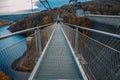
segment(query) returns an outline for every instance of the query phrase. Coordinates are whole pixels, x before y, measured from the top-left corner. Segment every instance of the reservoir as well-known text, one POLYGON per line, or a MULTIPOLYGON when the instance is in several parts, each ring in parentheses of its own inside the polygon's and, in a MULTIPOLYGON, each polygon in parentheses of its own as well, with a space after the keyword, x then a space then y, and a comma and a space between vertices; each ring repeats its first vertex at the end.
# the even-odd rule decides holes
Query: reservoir
MULTIPOLYGON (((27 49, 26 41, 25 36, 19 35, 15 35, 17 36, 14 36, 0 40, 0 69, 1 69, 14 80, 27 80, 27 77, 28 79, 30 73, 24 72, 20 72, 16 71, 11 68, 11 64, 14 63, 12 62, 22 56, 27 49)), ((9 28, 9 25, 4 26, 0 27, 0 36, 3 35, 10 34, 11 32, 6 28, 9 28)))

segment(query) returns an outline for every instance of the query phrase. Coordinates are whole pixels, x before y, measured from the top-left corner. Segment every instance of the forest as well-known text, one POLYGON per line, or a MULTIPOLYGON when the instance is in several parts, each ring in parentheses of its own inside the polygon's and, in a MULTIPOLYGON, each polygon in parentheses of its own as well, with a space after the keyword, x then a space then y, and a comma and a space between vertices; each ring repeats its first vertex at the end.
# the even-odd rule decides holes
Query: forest
POLYGON ((89 11, 93 14, 104 15, 120 15, 120 7, 119 3, 120 5, 120 0, 92 0, 92 1, 80 3, 78 5, 80 9, 81 7, 85 10, 89 11))

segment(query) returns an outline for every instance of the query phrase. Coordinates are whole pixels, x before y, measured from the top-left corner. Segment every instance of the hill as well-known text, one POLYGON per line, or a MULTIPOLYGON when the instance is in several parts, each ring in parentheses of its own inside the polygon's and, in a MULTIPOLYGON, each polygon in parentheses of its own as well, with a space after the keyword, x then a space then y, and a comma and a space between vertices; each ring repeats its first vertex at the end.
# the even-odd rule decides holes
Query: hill
POLYGON ((13 23, 11 22, 13 21, 4 20, 0 20, 0 27, 5 25, 13 23))
POLYGON ((31 14, 17 14, 15 15, 0 15, 0 19, 3 20, 7 20, 11 21, 16 22, 21 19, 28 16, 29 15, 31 14))
MULTIPOLYGON (((120 15, 120 7, 119 3, 120 5, 120 0, 94 0, 87 2, 83 2, 82 4, 82 8, 85 10, 91 11, 92 14, 96 14, 107 15, 120 15)), ((81 3, 79 3, 79 8, 81 5, 81 3)))
MULTIPOLYGON (((11 25, 9 29, 11 32, 14 32, 26 29, 34 27, 39 26, 44 24, 53 22, 53 18, 52 17, 49 13, 49 12, 46 11, 46 12, 35 13, 26 17, 21 19, 17 22, 16 23, 11 25), (47 20, 44 21, 44 19, 46 19, 47 17, 47 20)), ((25 35, 29 35, 33 32, 28 33, 24 34, 25 35)))

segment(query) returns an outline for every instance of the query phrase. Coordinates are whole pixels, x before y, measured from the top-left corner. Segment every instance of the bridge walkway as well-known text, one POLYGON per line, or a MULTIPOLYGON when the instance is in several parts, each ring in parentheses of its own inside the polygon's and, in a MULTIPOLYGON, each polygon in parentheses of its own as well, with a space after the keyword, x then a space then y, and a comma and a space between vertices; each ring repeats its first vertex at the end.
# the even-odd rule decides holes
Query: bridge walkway
POLYGON ((56 28, 51 40, 45 52, 45 54, 35 74, 33 80, 56 80, 61 79, 68 80, 66 79, 77 80, 82 80, 84 79, 80 76, 82 76, 79 71, 77 67, 76 63, 72 55, 72 53, 69 46, 68 45, 66 40, 61 29, 61 25, 60 24, 56 24, 56 28))

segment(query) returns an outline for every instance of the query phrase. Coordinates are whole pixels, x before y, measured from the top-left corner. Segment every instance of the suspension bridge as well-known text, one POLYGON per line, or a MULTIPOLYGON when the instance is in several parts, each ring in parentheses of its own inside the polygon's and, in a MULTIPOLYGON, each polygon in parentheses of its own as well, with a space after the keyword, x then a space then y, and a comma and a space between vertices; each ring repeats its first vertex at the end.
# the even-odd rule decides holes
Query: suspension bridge
MULTIPOLYGON (((96 40, 87 35, 84 34, 80 32, 80 30, 84 30, 102 35, 109 36, 110 38, 114 38, 117 43, 118 41, 118 46, 120 43, 120 35, 108 32, 92 29, 67 23, 60 22, 62 21, 58 15, 57 19, 58 23, 56 22, 51 24, 47 24, 42 26, 32 28, 20 31, 10 34, 2 36, 0 36, 0 40, 3 39, 19 34, 25 33, 27 32, 34 31, 34 35, 28 37, 35 38, 35 42, 33 45, 34 49, 35 47, 35 52, 28 49, 27 51, 29 51, 32 53, 38 54, 40 56, 37 60, 33 60, 37 63, 36 64, 31 73, 28 79, 29 80, 120 80, 120 62, 119 64, 120 58, 120 51, 111 47, 96 40), (45 35, 47 36, 46 40, 42 38, 46 38, 42 35, 45 35), (43 34, 43 32, 47 32, 45 33, 43 34)), ((47 0, 39 1, 43 4, 46 9, 51 9, 50 5, 47 0), (49 6, 47 7, 46 5, 45 7, 45 3, 49 6)), ((3 53, 3 55, 7 48, 0 50, 0 53, 3 53)), ((69 4, 74 1, 76 2, 78 0, 70 0, 69 4)), ((64 9, 66 10, 62 13, 64 13, 69 9, 64 9)), ((32 60, 31 56, 30 55, 29 59, 32 60)), ((11 52, 14 53, 14 50, 11 52)), ((90 17, 91 19, 91 16, 87 16, 90 17)))

